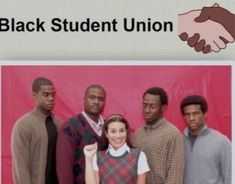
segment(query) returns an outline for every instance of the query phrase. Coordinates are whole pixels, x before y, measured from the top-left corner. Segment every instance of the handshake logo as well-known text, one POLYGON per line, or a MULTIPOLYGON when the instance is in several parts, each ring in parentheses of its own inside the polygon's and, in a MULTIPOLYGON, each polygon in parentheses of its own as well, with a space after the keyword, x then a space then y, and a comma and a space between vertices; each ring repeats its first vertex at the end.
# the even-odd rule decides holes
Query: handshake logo
POLYGON ((182 41, 186 41, 189 46, 193 48, 198 52, 202 52, 205 54, 213 52, 218 52, 222 49, 225 49, 228 43, 234 42, 235 36, 235 15, 231 13, 227 10, 221 7, 217 4, 215 4, 211 7, 204 7, 198 10, 193 10, 187 13, 181 14, 178 17, 178 35, 182 41))

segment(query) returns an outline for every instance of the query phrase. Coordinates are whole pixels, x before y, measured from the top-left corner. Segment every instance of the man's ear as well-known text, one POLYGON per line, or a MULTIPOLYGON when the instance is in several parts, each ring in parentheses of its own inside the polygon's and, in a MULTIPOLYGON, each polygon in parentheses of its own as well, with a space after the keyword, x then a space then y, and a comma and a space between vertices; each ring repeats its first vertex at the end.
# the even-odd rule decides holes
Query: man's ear
POLYGON ((32 96, 33 100, 35 100, 37 95, 37 93, 33 92, 32 91, 32 96))
POLYGON ((163 113, 166 111, 167 107, 167 105, 163 105, 162 104, 161 109, 163 113))

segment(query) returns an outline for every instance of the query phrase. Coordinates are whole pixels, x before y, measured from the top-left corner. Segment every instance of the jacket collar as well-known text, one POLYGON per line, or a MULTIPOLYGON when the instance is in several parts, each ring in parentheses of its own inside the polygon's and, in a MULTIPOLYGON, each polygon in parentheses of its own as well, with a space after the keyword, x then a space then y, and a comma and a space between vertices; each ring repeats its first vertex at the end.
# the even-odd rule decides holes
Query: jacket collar
POLYGON ((41 118, 45 119, 49 116, 51 116, 53 119, 54 115, 51 111, 50 114, 47 115, 43 113, 38 109, 35 107, 34 108, 32 111, 32 113, 41 118))
MULTIPOLYGON (((198 135, 198 136, 207 134, 209 130, 209 129, 206 123, 205 124, 203 128, 202 128, 198 135)), ((188 126, 186 129, 185 127, 184 134, 186 137, 189 137, 189 133, 190 133, 188 126)))
POLYGON ((163 117, 162 117, 155 123, 156 124, 150 125, 146 123, 144 127, 146 129, 155 129, 163 125, 166 121, 167 120, 163 117))

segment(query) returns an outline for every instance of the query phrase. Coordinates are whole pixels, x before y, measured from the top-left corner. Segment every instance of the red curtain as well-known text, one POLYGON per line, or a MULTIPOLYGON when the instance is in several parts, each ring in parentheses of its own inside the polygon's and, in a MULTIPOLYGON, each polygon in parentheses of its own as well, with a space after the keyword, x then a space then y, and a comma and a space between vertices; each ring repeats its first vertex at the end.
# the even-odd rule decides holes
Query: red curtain
POLYGON ((207 99, 209 106, 207 121, 208 126, 218 130, 222 133, 226 135, 231 139, 231 66, 2 66, 2 139, 2 184, 12 184, 10 142, 11 130, 16 120, 25 113, 29 111, 33 108, 34 104, 32 99, 31 88, 32 81, 37 77, 46 77, 52 80, 56 88, 56 105, 53 112, 63 121, 82 110, 83 102, 83 95, 85 90, 88 85, 97 83, 103 86, 107 92, 107 97, 105 109, 103 114, 106 118, 109 114, 116 113, 122 113, 129 121, 133 132, 137 128, 144 124, 142 113, 142 94, 148 87, 157 86, 164 88, 168 94, 169 98, 169 105, 164 115, 177 126, 182 131, 185 127, 183 119, 180 112, 179 105, 181 101, 185 96, 195 94, 203 95, 207 99))

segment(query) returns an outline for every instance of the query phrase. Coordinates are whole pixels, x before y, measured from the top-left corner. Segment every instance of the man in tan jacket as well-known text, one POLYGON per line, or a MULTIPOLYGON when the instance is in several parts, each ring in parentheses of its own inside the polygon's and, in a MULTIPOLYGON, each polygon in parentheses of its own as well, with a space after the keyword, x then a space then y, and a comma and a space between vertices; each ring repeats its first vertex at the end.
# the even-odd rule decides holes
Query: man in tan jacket
POLYGON ((12 167, 13 171, 13 179, 15 184, 57 184, 58 182, 56 171, 56 149, 57 131, 60 123, 51 112, 54 106, 55 102, 55 96, 56 92, 53 84, 50 80, 41 77, 34 80, 32 86, 32 95, 35 102, 35 105, 34 109, 17 120, 13 128, 11 138, 12 167))

